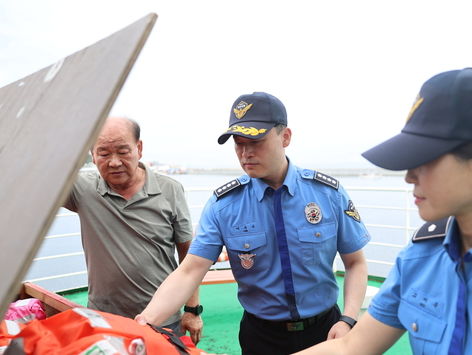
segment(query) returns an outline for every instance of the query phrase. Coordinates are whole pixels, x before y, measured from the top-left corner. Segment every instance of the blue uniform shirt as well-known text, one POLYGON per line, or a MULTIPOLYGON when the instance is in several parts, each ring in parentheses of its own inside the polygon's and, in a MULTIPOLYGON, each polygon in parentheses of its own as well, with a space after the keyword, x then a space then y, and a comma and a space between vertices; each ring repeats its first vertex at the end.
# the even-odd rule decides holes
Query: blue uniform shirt
POLYGON ((461 268, 460 244, 459 231, 455 220, 452 220, 451 226, 448 230, 445 238, 425 240, 419 243, 411 243, 401 251, 392 270, 378 293, 372 301, 368 311, 377 320, 393 327, 405 329, 409 332, 410 343, 414 354, 447 354, 449 349, 453 332, 456 325, 456 310, 460 281, 464 279, 466 286, 466 298, 467 312, 465 328, 464 354, 472 353, 472 320, 470 313, 472 306, 472 297, 468 296, 472 291, 472 255, 470 249, 463 258, 465 267, 461 268))
MULTIPOLYGON (((268 186, 259 179, 254 179, 244 175, 238 179, 241 185, 218 198, 214 196, 208 201, 202 214, 196 236, 190 247, 189 253, 216 261, 224 244, 226 246, 231 267, 238 284, 238 298, 245 310, 263 319, 276 320, 287 320, 291 319, 286 297, 274 221, 273 194, 267 191, 268 186)), ((297 308, 301 318, 311 317, 333 306, 337 302, 338 290, 332 267, 336 252, 343 254, 358 251, 369 241, 370 237, 347 194, 342 187, 336 188, 314 180, 314 171, 300 169, 289 163, 281 198, 283 217, 289 252, 297 308), (317 214, 315 203, 322 214, 317 214)))

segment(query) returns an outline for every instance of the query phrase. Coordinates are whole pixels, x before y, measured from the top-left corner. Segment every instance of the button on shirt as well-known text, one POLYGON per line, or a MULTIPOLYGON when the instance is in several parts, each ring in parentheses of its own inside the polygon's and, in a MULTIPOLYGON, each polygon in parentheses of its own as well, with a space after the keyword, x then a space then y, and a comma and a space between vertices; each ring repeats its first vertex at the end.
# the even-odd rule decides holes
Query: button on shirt
MULTIPOLYGON (((238 179, 242 185, 218 199, 214 196, 208 201, 202 214, 196 236, 188 253, 216 261, 224 244, 226 246, 231 267, 238 284, 238 297, 245 310, 263 319, 276 320, 286 320, 291 319, 286 297, 275 227, 273 194, 269 186, 260 180, 244 176, 238 179)), ((332 267, 336 253, 352 253, 362 248, 371 238, 362 222, 356 220, 345 213, 349 205, 350 199, 342 187, 338 190, 313 180, 314 171, 300 169, 290 163, 282 189, 281 202, 297 307, 301 318, 313 316, 336 304, 338 290, 332 267), (310 223, 304 209, 310 202, 319 205, 322 216, 318 223, 310 223)))
POLYGON ((377 320, 393 327, 405 329, 409 332, 410 343, 414 354, 447 354, 449 349, 453 332, 456 327, 456 312, 461 279, 465 281, 466 287, 465 303, 467 308, 465 330, 464 354, 472 353, 471 317, 469 313, 472 308, 472 297, 468 296, 472 291, 472 255, 470 249, 463 257, 463 267, 461 267, 460 244, 459 232, 456 221, 454 220, 444 239, 435 239, 409 244, 399 255, 394 266, 379 292, 372 301, 368 311, 377 320))

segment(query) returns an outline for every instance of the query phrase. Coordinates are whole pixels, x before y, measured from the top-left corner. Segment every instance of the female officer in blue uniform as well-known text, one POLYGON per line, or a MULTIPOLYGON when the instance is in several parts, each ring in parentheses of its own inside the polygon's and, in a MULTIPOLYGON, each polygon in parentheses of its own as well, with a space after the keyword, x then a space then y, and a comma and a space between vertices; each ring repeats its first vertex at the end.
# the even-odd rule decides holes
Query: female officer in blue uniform
POLYGON ((352 202, 337 180, 316 171, 296 167, 285 155, 285 149, 291 141, 291 131, 287 126, 286 110, 282 103, 272 95, 259 92, 240 96, 232 107, 229 127, 218 140, 221 145, 232 135, 235 142, 235 150, 242 167, 247 174, 220 187, 208 202, 202 214, 197 234, 183 263, 162 285, 151 302, 138 318, 156 324, 172 309, 176 309, 184 303, 186 295, 198 285, 210 266, 215 262, 225 244, 233 273, 238 284, 238 297, 245 311, 241 322, 239 338, 243 354, 289 354, 330 338, 344 336, 355 323, 365 292, 367 280, 367 270, 362 248, 371 239, 352 202), (344 311, 342 317, 336 304, 338 289, 332 270, 333 261, 338 251, 346 269, 344 300, 344 311))
POLYGON ((472 67, 438 74, 425 82, 411 110, 404 128, 400 134, 364 153, 364 157, 380 167, 393 170, 407 170, 405 181, 414 185, 414 198, 421 217, 428 222, 415 233, 410 244, 400 253, 388 277, 372 302, 367 313, 347 336, 341 339, 327 342, 301 352, 305 354, 380 354, 392 345, 406 330, 409 334, 410 342, 414 354, 472 354, 472 226, 472 67))

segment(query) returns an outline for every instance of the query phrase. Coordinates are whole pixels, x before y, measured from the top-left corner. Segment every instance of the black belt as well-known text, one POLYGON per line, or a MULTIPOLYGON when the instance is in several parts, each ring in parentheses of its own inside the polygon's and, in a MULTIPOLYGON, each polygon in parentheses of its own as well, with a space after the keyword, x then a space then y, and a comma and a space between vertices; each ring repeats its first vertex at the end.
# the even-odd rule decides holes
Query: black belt
POLYGON ((266 326, 274 328, 283 329, 290 332, 295 331, 302 331, 310 327, 314 324, 321 318, 331 311, 334 308, 332 307, 314 316, 308 318, 296 320, 276 321, 263 319, 259 318, 254 315, 250 313, 245 311, 245 315, 254 320, 266 326))

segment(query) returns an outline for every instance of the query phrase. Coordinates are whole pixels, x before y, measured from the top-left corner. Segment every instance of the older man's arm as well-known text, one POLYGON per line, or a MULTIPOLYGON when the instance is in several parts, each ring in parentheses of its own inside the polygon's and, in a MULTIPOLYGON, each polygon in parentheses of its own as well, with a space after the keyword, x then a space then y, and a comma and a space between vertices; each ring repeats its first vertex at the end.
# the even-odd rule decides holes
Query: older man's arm
POLYGON ((149 323, 159 325, 176 312, 187 302, 188 302, 200 284, 203 278, 213 263, 213 261, 192 254, 188 254, 176 270, 170 274, 157 290, 151 300, 143 311, 134 318, 141 324, 149 323))

